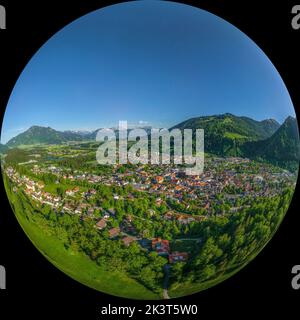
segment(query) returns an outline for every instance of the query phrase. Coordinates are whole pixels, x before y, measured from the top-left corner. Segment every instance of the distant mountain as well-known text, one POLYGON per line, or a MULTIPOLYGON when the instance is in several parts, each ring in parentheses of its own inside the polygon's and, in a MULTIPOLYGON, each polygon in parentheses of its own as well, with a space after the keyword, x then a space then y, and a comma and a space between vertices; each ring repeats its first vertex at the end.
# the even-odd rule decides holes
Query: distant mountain
MULTIPOLYGON (((298 168, 300 156, 300 147, 298 127, 296 119, 292 117, 288 117, 281 126, 273 119, 258 121, 245 117, 240 117, 227 113, 222 115, 206 116, 193 118, 178 124, 169 130, 177 128, 181 130, 186 129, 193 129, 194 131, 199 128, 204 129, 205 141, 205 151, 220 156, 238 156, 267 161, 277 165, 291 169, 298 168)), ((33 126, 31 128, 8 141, 7 145, 0 145, 0 153, 6 152, 9 148, 13 148, 22 145, 45 144, 60 144, 72 141, 95 141, 98 130, 92 131, 58 131, 49 127, 33 126)), ((148 135, 151 133, 151 127, 144 127, 148 135)), ((112 127, 118 137, 118 130, 112 127)))
POLYGON ((57 131, 49 127, 33 126, 31 128, 8 141, 7 146, 10 147, 16 147, 21 145, 44 144, 60 144, 64 142, 71 141, 81 141, 82 137, 80 134, 71 132, 72 131, 67 131, 63 132, 57 131))
POLYGON ((261 140, 268 138, 280 127, 279 123, 272 119, 257 121, 247 117, 239 117, 229 113, 221 115, 206 116, 189 119, 171 128, 177 128, 181 130, 186 129, 195 129, 200 128, 204 129, 205 143, 205 151, 211 153, 223 156, 242 156, 243 153, 241 147, 245 142, 261 140))
MULTIPOLYGON (((95 141, 97 133, 100 129, 93 131, 70 131, 72 130, 64 131, 58 131, 49 127, 33 126, 24 132, 9 140, 5 146, 10 148, 17 147, 21 145, 47 144, 60 144, 72 141, 95 141)), ((114 128, 110 128, 116 132, 116 136, 118 136, 118 130, 114 128)), ((145 127, 146 132, 150 134, 149 127, 145 127)), ((129 132, 131 129, 126 130, 129 132)))
POLYGON ((94 141, 96 140, 97 132, 102 129, 98 129, 96 130, 95 130, 89 133, 89 134, 85 136, 87 139, 88 140, 94 140, 94 141))
POLYGON ((279 129, 280 125, 275 119, 268 119, 260 122, 261 125, 264 131, 267 136, 268 137, 269 137, 273 134, 279 129))
MULTIPOLYGON (((100 129, 101 131, 101 128, 98 129, 93 131, 87 132, 82 132, 80 133, 82 137, 86 140, 94 140, 95 142, 97 134, 100 129)), ((150 126, 147 126, 143 127, 138 127, 140 129, 144 129, 148 135, 151 134, 151 128, 150 126)), ((115 132, 117 139, 119 135, 119 129, 115 127, 112 127, 111 130, 115 130, 113 131, 115 132)), ((137 127, 127 128, 127 134, 133 129, 137 128, 137 127)))
POLYGON ((0 143, 0 153, 2 154, 8 151, 9 149, 9 147, 0 143))
POLYGON ((66 130, 68 131, 63 131, 64 133, 73 134, 83 137, 87 137, 91 135, 93 132, 94 131, 82 130, 66 130))
POLYGON ((245 155, 251 158, 261 158, 262 160, 266 160, 277 165, 289 167, 293 166, 297 168, 300 158, 300 144, 298 127, 296 119, 292 117, 288 117, 281 126, 272 136, 267 139, 259 141, 245 143, 243 148, 245 155))

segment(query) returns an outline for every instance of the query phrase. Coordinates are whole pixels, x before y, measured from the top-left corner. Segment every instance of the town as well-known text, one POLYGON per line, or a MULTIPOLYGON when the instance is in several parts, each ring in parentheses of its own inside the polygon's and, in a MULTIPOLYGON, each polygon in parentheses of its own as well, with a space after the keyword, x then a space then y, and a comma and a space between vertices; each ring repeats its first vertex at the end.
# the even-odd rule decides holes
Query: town
POLYGON ((96 229, 106 235, 109 240, 120 239, 127 248, 134 241, 147 251, 155 251, 160 255, 166 257, 171 264, 180 261, 187 261, 193 254, 193 248, 202 241, 200 236, 192 236, 190 229, 215 216, 230 216, 250 206, 255 199, 261 197, 272 197, 279 193, 283 186, 292 186, 295 182, 295 176, 287 171, 260 163, 254 163, 248 159, 235 157, 228 158, 206 157, 205 170, 201 175, 192 176, 186 175, 182 167, 171 165, 158 166, 141 164, 137 165, 113 165, 107 173, 104 169, 100 174, 93 173, 93 165, 90 170, 73 169, 68 166, 58 165, 55 160, 57 156, 69 159, 86 156, 90 153, 80 147, 71 145, 66 148, 58 147, 46 149, 38 154, 39 150, 28 154, 27 161, 20 162, 13 166, 7 164, 4 171, 13 185, 13 190, 17 193, 21 191, 35 204, 36 208, 49 207, 57 214, 77 215, 83 220, 92 220, 96 229), (165 227, 163 233, 161 229, 162 224, 165 227))

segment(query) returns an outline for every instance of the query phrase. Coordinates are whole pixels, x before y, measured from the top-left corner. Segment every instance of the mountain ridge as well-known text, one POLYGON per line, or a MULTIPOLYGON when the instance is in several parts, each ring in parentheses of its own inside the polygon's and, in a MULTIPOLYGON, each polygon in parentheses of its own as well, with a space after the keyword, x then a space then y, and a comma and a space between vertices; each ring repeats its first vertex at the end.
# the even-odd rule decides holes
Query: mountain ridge
POLYGON ((260 121, 255 120, 248 117, 241 116, 236 116, 230 113, 224 113, 226 114, 198 117, 192 118, 182 122, 171 128, 172 129, 178 129, 183 130, 187 128, 196 130, 195 129, 200 128, 204 129, 205 151, 211 153, 221 156, 227 155, 228 156, 242 156, 243 154, 241 147, 245 142, 263 140, 270 137, 273 134, 279 129, 280 125, 275 119, 268 119, 260 121))
POLYGON ((247 157, 252 158, 257 158, 262 160, 266 160, 276 165, 287 168, 296 167, 298 166, 300 158, 300 145, 299 132, 296 118, 288 117, 276 132, 270 137, 264 140, 252 142, 245 143, 243 147, 244 152, 247 157))
MULTIPOLYGON (((290 163, 295 167, 300 158, 299 139, 297 120, 291 116, 287 117, 281 125, 275 119, 267 119, 259 121, 243 116, 236 116, 230 113, 218 115, 204 116, 191 118, 180 123, 170 128, 169 130, 176 129, 193 129, 195 134, 195 129, 204 129, 205 141, 205 151, 219 156, 237 156, 246 157, 252 159, 259 159, 281 165, 285 162, 290 163)), ((99 129, 92 131, 58 131, 50 127, 43 127, 34 125, 24 132, 9 140, 1 149, 6 152, 8 148, 14 148, 23 145, 46 144, 60 144, 75 141, 92 141, 96 139, 96 135, 99 129)), ((112 128, 116 133, 118 136, 118 129, 112 128)), ((149 127, 147 127, 147 134, 150 134, 149 127)))

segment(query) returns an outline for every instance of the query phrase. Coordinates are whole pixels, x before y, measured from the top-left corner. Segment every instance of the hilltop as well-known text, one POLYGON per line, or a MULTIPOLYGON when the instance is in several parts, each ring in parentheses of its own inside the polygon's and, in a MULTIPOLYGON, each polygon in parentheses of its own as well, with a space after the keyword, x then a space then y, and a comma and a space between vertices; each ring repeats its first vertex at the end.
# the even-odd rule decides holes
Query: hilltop
POLYGON ((247 117, 239 117, 229 113, 221 115, 205 116, 190 119, 179 124, 170 129, 177 128, 181 130, 188 128, 194 130, 199 128, 204 129, 205 143, 205 151, 222 156, 244 156, 241 147, 245 142, 263 140, 270 137, 281 126, 276 120, 270 119, 261 121, 257 121, 247 117))
POLYGON ((11 148, 13 147, 17 147, 21 145, 47 144, 60 144, 69 141, 81 141, 83 138, 81 134, 69 131, 65 131, 63 132, 55 130, 49 127, 33 126, 29 128, 29 129, 13 138, 8 141, 6 145, 11 148))

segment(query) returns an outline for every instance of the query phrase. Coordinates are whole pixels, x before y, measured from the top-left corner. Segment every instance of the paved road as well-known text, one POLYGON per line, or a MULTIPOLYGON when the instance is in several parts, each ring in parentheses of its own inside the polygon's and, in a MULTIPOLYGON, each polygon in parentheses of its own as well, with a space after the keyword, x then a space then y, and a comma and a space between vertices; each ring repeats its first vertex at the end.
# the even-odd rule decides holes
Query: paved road
POLYGON ((165 275, 163 285, 163 298, 166 299, 170 299, 169 295, 168 294, 169 279, 170 271, 171 266, 168 264, 167 263, 164 267, 164 271, 165 275))
POLYGON ((163 291, 163 298, 166 299, 170 299, 169 294, 168 296, 168 291, 169 290, 165 289, 163 291))

